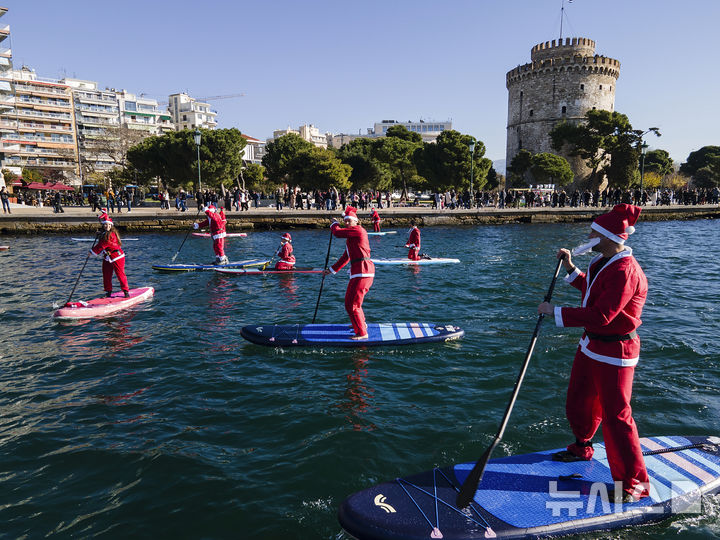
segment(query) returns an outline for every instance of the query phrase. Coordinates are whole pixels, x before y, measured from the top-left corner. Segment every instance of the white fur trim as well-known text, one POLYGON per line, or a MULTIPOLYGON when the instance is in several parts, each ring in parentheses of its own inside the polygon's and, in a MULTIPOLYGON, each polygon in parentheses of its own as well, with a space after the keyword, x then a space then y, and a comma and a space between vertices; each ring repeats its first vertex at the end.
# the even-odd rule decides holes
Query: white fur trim
POLYGON ((619 244, 624 244, 625 240, 601 226, 594 222, 591 224, 591 228, 595 230, 610 239, 619 244))
POLYGON ((564 327, 563 321, 562 318, 562 308, 557 306, 554 309, 554 314, 555 322, 557 327, 564 327))
POLYGON ((368 274, 364 273, 359 273, 361 274, 350 274, 349 278, 351 279, 361 277, 374 277, 375 274, 373 273, 368 274))
POLYGON ((571 283, 573 281, 580 275, 580 271, 578 267, 576 266, 572 273, 568 274, 564 279, 567 283, 571 283))

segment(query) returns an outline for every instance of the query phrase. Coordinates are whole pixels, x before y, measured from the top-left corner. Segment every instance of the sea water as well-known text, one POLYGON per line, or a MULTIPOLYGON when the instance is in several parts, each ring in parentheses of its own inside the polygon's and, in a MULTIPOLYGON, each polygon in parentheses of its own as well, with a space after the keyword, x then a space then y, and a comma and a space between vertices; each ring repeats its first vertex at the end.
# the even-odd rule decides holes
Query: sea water
MULTIPOLYGON (((110 318, 69 325, 51 321, 52 302, 65 303, 89 248, 64 236, 3 237, 11 249, 0 256, 0 537, 196 538, 346 538, 336 520, 337 507, 347 494, 399 476, 478 458, 494 438, 537 320, 536 308, 546 294, 556 262, 556 249, 582 244, 590 228, 584 224, 422 228, 422 252, 435 257, 459 257, 461 264, 416 267, 380 267, 364 305, 369 322, 424 321, 455 324, 466 330, 465 339, 445 344, 369 349, 270 349, 246 343, 238 332, 244 324, 311 323, 322 276, 226 276, 208 272, 160 274, 150 265, 169 262, 185 236, 150 234, 126 245, 126 268, 131 287, 152 286, 157 292, 150 302, 110 318)), ((649 281, 649 294, 640 330, 643 346, 635 380, 633 410, 641 435, 720 435, 720 356, 719 352, 720 244, 717 221, 641 222, 629 242, 649 281)), ((580 329, 558 328, 546 320, 506 432, 494 457, 560 447, 573 441, 564 416, 565 389, 580 329)), ((719 499, 708 498, 703 515, 684 516, 655 526, 611 533, 618 538, 717 537, 720 533, 719 499)), ((330 237, 327 230, 292 230, 297 266, 323 267, 330 237)), ((326 276, 316 322, 347 322, 343 301, 348 274, 326 276)), ((283 231, 270 231, 226 242, 230 260, 271 256, 283 231)), ((100 261, 91 257, 72 300, 86 300, 103 294, 100 261)), ((370 238, 374 257, 404 257, 405 230, 396 235, 370 238)), ((209 239, 189 238, 176 262, 210 262, 214 257, 209 239)), ((559 280, 552 302, 577 306, 579 293, 559 280)), ((344 242, 332 240, 331 263, 342 253, 344 242)), ((583 268, 591 256, 574 259, 583 268)))

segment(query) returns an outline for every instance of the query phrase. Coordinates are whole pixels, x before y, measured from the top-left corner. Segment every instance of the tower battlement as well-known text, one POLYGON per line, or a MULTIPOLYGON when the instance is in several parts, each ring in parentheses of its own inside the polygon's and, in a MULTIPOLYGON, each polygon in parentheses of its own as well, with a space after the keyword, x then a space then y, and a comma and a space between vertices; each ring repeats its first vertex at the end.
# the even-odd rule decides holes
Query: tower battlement
POLYGON ((535 45, 531 50, 531 60, 534 61, 542 60, 549 57, 565 56, 578 54, 582 56, 594 56, 595 52, 595 41, 587 38, 578 37, 548 41, 535 45))
MULTIPOLYGON (((586 56, 576 54, 572 56, 548 57, 542 60, 537 60, 517 67, 509 71, 506 75, 506 85, 507 87, 521 79, 530 76, 542 73, 570 71, 575 71, 586 74, 601 74, 610 76, 616 79, 619 77, 620 69, 620 62, 615 59, 600 55, 586 56)), ((561 48, 555 48, 556 52, 561 48)))

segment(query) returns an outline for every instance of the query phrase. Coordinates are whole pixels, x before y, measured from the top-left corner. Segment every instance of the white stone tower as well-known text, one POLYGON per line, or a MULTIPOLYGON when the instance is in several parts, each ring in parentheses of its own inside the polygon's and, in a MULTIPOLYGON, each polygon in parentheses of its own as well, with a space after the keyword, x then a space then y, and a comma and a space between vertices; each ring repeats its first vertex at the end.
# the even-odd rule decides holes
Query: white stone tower
MULTIPOLYGON (((523 148, 533 153, 546 152, 558 154, 551 146, 550 131, 561 121, 577 122, 583 120, 586 112, 591 109, 614 110, 615 87, 620 71, 620 61, 595 54, 595 41, 585 38, 564 38, 535 45, 531 51, 531 62, 509 71, 506 76, 506 84, 508 91, 508 113, 506 159, 508 168, 514 156, 523 148)), ((580 159, 565 156, 569 161, 577 180, 585 179, 590 172, 580 159)))

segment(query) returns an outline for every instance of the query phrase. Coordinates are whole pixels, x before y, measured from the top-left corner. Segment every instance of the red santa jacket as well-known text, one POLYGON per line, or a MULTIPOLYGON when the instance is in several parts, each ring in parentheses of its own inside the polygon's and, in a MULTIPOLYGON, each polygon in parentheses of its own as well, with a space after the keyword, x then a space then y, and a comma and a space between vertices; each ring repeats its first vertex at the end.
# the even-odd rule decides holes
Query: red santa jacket
POLYGON ((293 254, 293 250, 292 246, 289 242, 285 242, 279 249, 276 254, 279 257, 280 261, 289 265, 295 265, 296 260, 293 254))
POLYGON ((105 239, 105 235, 101 235, 100 240, 91 248, 91 252, 96 255, 99 255, 104 252, 106 256, 104 260, 111 263, 116 261, 125 257, 124 251, 122 250, 120 242, 115 231, 111 230, 105 239))
POLYGON ((362 226, 356 225, 342 228, 338 223, 334 223, 331 227, 331 231, 334 236, 340 238, 346 238, 346 250, 337 262, 329 268, 334 275, 350 261, 350 279, 358 277, 373 277, 375 272, 375 268, 370 258, 371 251, 366 230, 362 226))
POLYGON ((577 308, 556 307, 554 313, 557 326, 566 327, 584 327, 586 331, 580 341, 580 350, 589 357, 599 361, 619 366, 634 366, 638 363, 640 348, 640 338, 636 335, 631 339, 620 341, 606 341, 590 338, 586 333, 608 336, 626 335, 636 330, 642 323, 640 318, 647 295, 648 287, 647 279, 638 263, 632 255, 632 250, 626 246, 625 250, 612 257, 597 273, 591 282, 589 278, 592 270, 600 263, 602 256, 595 257, 590 263, 587 274, 576 269, 564 279, 582 292, 582 306, 577 308))
POLYGON ((413 227, 410 231, 410 234, 407 242, 406 243, 406 247, 410 248, 414 248, 419 250, 421 246, 420 233, 419 229, 417 227, 413 227))
POLYGON ((207 209, 206 212, 207 218, 198 224, 200 229, 210 227, 213 239, 225 238, 226 234, 225 225, 227 221, 223 211, 213 212, 207 209))

